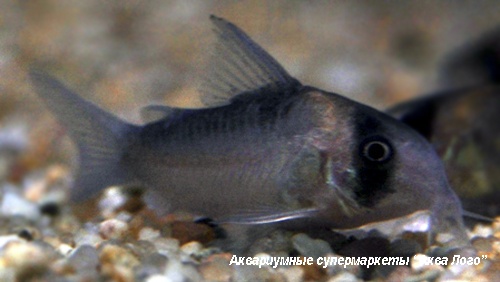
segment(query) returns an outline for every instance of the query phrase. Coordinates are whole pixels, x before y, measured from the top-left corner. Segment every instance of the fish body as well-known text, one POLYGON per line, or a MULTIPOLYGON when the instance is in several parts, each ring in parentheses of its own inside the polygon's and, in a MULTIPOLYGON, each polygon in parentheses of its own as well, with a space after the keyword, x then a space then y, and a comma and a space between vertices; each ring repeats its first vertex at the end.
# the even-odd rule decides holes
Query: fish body
POLYGON ((238 225, 291 224, 295 223, 343 229, 404 216, 420 210, 427 210, 432 213, 435 230, 452 233, 461 242, 467 241, 462 225, 460 202, 448 184, 442 164, 431 145, 415 131, 390 116, 336 94, 303 85, 284 70, 275 60, 238 28, 225 20, 211 16, 218 39, 213 63, 203 87, 203 100, 207 107, 202 109, 186 109, 163 106, 150 106, 142 111, 147 123, 141 126, 126 123, 73 93, 56 80, 46 75, 34 72, 31 76, 37 92, 66 128, 78 147, 80 154, 80 167, 71 196, 72 201, 84 201, 110 185, 137 184, 146 188, 145 199, 149 206, 161 213, 180 210, 211 218, 217 223, 238 225))

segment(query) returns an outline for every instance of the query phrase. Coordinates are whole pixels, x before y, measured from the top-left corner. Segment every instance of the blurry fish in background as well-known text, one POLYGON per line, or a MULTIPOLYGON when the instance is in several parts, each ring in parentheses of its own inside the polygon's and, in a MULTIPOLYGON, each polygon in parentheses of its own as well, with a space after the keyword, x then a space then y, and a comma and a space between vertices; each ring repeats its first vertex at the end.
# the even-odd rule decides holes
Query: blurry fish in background
POLYGON ((345 229, 402 217, 421 211, 428 211, 431 216, 431 233, 447 233, 450 240, 443 245, 463 246, 469 244, 463 226, 461 204, 448 184, 442 163, 430 144, 415 131, 386 114, 338 95, 304 85, 288 74, 280 64, 236 26, 220 18, 211 16, 217 38, 215 50, 202 91, 206 109, 190 109, 161 106, 148 107, 142 111, 148 123, 143 126, 129 124, 76 95, 52 77, 34 71, 30 76, 35 90, 68 131, 80 151, 80 167, 70 196, 73 201, 85 201, 111 185, 137 185, 145 188, 145 200, 150 207, 161 213, 183 210, 211 219, 217 224, 233 226, 269 226, 308 230, 311 226, 345 229))
POLYGON ((475 42, 468 44, 450 55, 446 60, 442 69, 442 86, 449 90, 391 107, 387 112, 414 128, 430 141, 445 164, 447 174, 451 185, 462 200, 463 208, 468 211, 492 217, 500 215, 500 32, 500 27, 475 42))
POLYGON ((455 88, 491 84, 491 83, 500 84, 500 26, 481 36, 480 38, 465 45, 445 57, 441 71, 441 83, 444 87, 451 88, 455 88))

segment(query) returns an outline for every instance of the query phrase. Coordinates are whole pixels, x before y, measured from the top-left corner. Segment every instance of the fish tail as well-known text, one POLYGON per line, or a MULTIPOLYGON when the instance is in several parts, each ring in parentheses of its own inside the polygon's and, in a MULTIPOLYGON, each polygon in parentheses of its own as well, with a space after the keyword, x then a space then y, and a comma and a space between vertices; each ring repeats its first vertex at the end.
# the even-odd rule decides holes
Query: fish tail
POLYGON ((138 130, 138 126, 127 123, 74 93, 53 77, 43 73, 32 71, 30 77, 36 92, 41 97, 45 104, 63 126, 77 146, 79 153, 79 168, 70 196, 71 201, 78 202, 87 200, 95 196, 101 191, 107 187, 114 185, 126 184, 132 181, 123 166, 122 157, 129 136, 138 130))

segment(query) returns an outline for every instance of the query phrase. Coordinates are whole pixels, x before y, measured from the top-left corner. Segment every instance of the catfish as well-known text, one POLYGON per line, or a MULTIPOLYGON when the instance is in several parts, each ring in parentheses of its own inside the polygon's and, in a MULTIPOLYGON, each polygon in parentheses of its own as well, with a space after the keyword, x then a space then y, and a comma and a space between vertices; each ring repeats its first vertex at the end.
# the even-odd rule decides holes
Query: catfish
POLYGON ((433 148, 422 136, 408 126, 384 113, 336 94, 303 84, 293 77, 270 55, 235 25, 215 16, 210 16, 217 38, 201 91, 204 108, 194 109, 155 105, 142 110, 146 122, 143 126, 128 123, 74 93, 56 79, 39 71, 32 71, 30 77, 36 91, 49 109, 66 129, 79 150, 79 166, 71 192, 70 201, 81 202, 97 195, 105 188, 116 185, 137 185, 144 188, 144 199, 148 206, 161 214, 178 211, 186 211, 220 225, 253 227, 260 226, 306 229, 316 226, 337 229, 346 229, 407 216, 420 211, 429 212, 433 234, 446 233, 451 235, 450 245, 467 245, 468 241, 463 225, 461 203, 449 185, 443 165, 433 148))

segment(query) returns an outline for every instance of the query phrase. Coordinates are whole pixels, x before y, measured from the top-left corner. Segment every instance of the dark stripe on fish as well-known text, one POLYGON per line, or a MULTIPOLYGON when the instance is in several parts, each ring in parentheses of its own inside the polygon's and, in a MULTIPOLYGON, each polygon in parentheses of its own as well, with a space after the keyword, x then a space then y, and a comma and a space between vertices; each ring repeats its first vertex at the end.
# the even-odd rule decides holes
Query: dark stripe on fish
POLYGON ((394 148, 385 137, 376 133, 385 132, 381 129, 382 125, 380 121, 373 117, 366 115, 361 110, 356 113, 355 133, 358 149, 353 150, 355 165, 357 168, 357 181, 359 182, 354 192, 357 198, 358 203, 366 207, 374 207, 380 199, 390 193, 396 192, 392 187, 391 182, 393 175, 395 161, 394 160, 394 148), (388 161, 382 162, 372 162, 363 157, 363 147, 371 141, 378 141, 387 142, 391 147, 391 157, 388 161))

